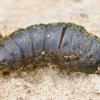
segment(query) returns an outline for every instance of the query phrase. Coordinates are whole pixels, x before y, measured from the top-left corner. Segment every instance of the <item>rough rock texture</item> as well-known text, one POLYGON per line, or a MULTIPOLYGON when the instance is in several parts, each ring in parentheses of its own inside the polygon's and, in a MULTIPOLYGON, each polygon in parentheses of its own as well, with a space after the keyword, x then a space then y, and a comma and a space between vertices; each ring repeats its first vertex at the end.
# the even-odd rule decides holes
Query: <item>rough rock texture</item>
MULTIPOLYGON (((56 70, 54 70, 50 68, 39 68, 41 69, 31 70, 26 71, 15 73, 17 72, 12 72, 10 76, 3 77, 1 73, 0 76, 0 100, 100 100, 100 75, 99 75, 94 74, 88 75, 81 73, 73 73, 69 75, 67 74, 63 75, 61 74, 56 70)), ((28 26, 32 24, 41 23, 58 22, 73 22, 77 24, 83 25, 88 31, 100 36, 100 0, 0 0, 0 33, 4 36, 9 34, 15 30, 19 29, 20 27, 24 27, 28 26)))

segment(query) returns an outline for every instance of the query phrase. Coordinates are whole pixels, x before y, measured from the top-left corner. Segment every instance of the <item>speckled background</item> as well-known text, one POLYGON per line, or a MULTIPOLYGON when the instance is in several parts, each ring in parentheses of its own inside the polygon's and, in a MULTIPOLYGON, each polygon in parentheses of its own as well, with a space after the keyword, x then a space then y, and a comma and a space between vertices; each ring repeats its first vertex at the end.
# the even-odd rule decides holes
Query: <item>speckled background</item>
MULTIPOLYGON (((19 73, 13 72, 9 76, 3 77, 1 73, 0 76, 0 100, 100 100, 100 75, 93 74, 89 75, 88 75, 81 73, 73 73, 69 75, 65 74, 65 75, 60 74, 58 71, 48 67, 49 68, 42 68, 34 70, 23 71, 17 72, 19 73)), ((0 0, 0 32, 3 36, 8 35, 12 32, 20 28, 29 26, 30 25, 39 23, 60 22, 71 22, 82 25, 83 26, 90 32, 99 36, 100 36, 100 0, 0 0)))

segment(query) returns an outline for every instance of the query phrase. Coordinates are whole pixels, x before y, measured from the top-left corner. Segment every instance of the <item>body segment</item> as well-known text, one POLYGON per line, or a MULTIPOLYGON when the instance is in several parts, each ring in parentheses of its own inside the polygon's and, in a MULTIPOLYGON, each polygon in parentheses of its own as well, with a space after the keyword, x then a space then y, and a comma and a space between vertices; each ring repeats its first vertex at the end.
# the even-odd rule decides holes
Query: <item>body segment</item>
POLYGON ((53 24, 51 23, 49 24, 44 24, 34 25, 30 26, 25 29, 21 29, 16 31, 12 33, 7 37, 1 39, 0 42, 0 68, 3 69, 7 67, 8 69, 12 70, 22 68, 26 68, 30 63, 35 65, 36 64, 42 64, 40 65, 47 63, 55 64, 58 68, 62 69, 66 69, 66 71, 78 71, 86 73, 94 73, 98 71, 98 69, 100 62, 100 39, 96 36, 92 34, 87 32, 84 27, 71 23, 57 23, 53 24), (5 62, 4 64, 3 61, 4 60, 7 59, 5 62), (7 62, 8 65, 6 65, 7 62))

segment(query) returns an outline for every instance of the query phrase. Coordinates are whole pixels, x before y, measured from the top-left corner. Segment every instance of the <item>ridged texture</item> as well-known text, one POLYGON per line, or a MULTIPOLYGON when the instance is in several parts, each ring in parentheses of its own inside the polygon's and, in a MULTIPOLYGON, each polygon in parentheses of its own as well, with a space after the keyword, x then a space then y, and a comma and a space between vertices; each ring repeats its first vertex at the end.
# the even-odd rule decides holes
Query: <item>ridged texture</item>
POLYGON ((3 70, 9 69, 10 70, 17 70, 23 68, 27 68, 28 65, 31 64, 35 65, 40 64, 40 65, 50 63, 56 66, 61 69, 65 69, 68 71, 78 71, 86 73, 95 73, 98 69, 98 68, 100 61, 100 39, 96 36, 92 34, 87 32, 84 27, 71 23, 51 23, 49 24, 44 24, 34 25, 30 26, 25 29, 20 29, 14 32, 7 37, 1 39, 0 42, 0 69, 3 70))

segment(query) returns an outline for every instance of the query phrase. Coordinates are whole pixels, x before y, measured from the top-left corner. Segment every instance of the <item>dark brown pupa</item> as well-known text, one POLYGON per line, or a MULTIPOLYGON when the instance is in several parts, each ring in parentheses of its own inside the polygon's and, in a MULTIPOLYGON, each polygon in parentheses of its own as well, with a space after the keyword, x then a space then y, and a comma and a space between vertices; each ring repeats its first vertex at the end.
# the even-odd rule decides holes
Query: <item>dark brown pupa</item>
POLYGON ((22 69, 26 69, 29 64, 36 65, 41 65, 39 66, 47 65, 48 63, 52 64, 56 66, 60 69, 64 69, 67 71, 78 71, 86 73, 97 73, 99 72, 100 56, 100 38, 86 31, 82 26, 71 23, 51 23, 49 24, 39 24, 30 26, 24 29, 20 29, 12 33, 7 37, 0 39, 0 70, 4 71, 2 72, 9 71, 10 71, 22 69))

